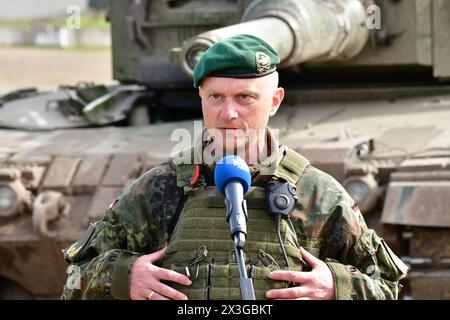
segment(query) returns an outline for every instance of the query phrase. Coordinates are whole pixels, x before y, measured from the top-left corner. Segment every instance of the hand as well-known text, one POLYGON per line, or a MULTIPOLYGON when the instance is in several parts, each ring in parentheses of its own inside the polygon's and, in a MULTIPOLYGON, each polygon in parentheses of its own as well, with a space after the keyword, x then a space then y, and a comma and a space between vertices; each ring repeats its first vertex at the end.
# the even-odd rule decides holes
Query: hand
POLYGON ((175 282, 187 286, 192 284, 191 280, 187 277, 174 271, 163 268, 157 267, 153 263, 161 259, 165 256, 165 248, 151 254, 138 257, 132 266, 130 281, 130 297, 134 300, 167 300, 171 299, 178 300, 188 300, 187 296, 180 292, 162 283, 161 280, 165 280, 175 282))
POLYGON ((330 300, 335 298, 335 289, 333 276, 327 264, 314 256, 301 247, 301 254, 304 259, 312 268, 311 272, 288 271, 274 271, 269 274, 269 277, 274 280, 287 281, 291 281, 299 285, 295 287, 282 289, 274 289, 266 292, 266 297, 273 299, 287 299, 310 300, 330 300))

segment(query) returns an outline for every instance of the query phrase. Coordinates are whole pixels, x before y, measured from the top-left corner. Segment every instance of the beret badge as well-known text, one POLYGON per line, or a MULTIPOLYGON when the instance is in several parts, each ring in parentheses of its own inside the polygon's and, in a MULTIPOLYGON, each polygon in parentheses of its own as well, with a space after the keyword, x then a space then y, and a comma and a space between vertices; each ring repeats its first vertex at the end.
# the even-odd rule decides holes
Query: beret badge
POLYGON ((256 51, 256 65, 257 71, 260 75, 261 74, 268 72, 270 69, 270 67, 272 62, 270 58, 267 54, 258 51, 257 53, 256 51))

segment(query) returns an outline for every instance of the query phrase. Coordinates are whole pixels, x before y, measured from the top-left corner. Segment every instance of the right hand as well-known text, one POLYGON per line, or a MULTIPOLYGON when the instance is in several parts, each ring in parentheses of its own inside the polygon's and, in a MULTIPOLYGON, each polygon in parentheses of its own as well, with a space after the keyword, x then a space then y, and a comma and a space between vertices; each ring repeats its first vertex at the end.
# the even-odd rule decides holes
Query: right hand
POLYGON ((167 300, 171 299, 176 300, 188 300, 187 296, 180 292, 162 283, 161 280, 165 280, 178 283, 182 285, 188 286, 192 284, 191 280, 187 277, 174 271, 159 267, 153 264, 164 257, 166 248, 164 248, 156 252, 138 257, 132 266, 130 281, 130 297, 134 300, 147 300, 151 292, 155 291, 151 296, 151 300, 167 300))

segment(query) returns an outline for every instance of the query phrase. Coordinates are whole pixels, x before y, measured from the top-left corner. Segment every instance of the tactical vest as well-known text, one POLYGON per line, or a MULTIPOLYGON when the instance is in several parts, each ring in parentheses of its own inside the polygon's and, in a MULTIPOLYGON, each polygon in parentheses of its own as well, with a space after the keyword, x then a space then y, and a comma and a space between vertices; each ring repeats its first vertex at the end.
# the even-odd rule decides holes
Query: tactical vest
MULTIPOLYGON (((241 299, 238 265, 235 258, 235 250, 230 234, 230 229, 224 215, 224 197, 217 191, 215 186, 200 185, 197 189, 192 187, 189 180, 197 174, 195 165, 176 165, 178 186, 183 187, 189 194, 180 214, 166 251, 166 255, 160 266, 188 276, 192 281, 192 286, 184 286, 173 283, 169 283, 173 288, 187 295, 189 299, 241 299)), ((256 299, 266 299, 265 295, 267 290, 277 288, 287 288, 290 283, 279 281, 274 281, 268 278, 269 272, 281 269, 288 269, 278 240, 275 218, 266 208, 266 188, 252 186, 246 196, 248 213, 247 232, 247 238, 244 250, 248 276, 253 280, 256 299)), ((273 175, 277 179, 283 179, 295 184, 308 164, 307 160, 292 150, 287 150, 284 156, 273 175)), ((291 269, 301 271, 304 264, 300 256, 297 232, 289 220, 282 220, 280 229, 282 238, 291 269)))

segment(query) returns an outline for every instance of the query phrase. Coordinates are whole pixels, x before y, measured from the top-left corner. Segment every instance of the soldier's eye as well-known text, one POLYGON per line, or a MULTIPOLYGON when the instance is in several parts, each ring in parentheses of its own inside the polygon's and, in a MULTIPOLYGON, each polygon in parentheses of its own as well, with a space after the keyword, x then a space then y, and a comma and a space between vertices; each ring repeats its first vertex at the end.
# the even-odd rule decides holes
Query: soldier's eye
POLYGON ((248 104, 252 103, 252 102, 254 99, 254 97, 250 95, 242 94, 241 94, 238 96, 238 100, 242 103, 248 104))
POLYGON ((221 95, 219 94, 211 94, 210 97, 212 100, 219 100, 221 97, 221 95))

